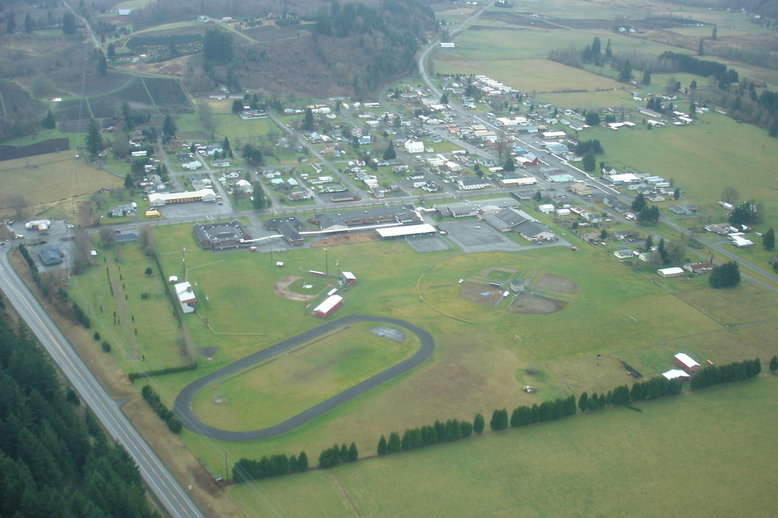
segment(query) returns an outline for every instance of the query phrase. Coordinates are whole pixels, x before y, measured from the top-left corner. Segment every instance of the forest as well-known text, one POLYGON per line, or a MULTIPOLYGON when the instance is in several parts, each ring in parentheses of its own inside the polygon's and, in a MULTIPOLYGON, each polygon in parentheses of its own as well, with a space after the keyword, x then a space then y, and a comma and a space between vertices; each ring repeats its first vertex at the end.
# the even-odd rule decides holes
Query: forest
MULTIPOLYGON (((81 404, 75 391, 64 388, 56 370, 24 325, 13 321, 4 313, 0 312, 0 387, 4 396, 0 399, 0 517, 28 517, 99 518, 103 517, 150 518, 159 516, 147 503, 141 478, 135 464, 126 452, 107 438, 93 414, 81 404)), ((1 298, 0 309, 5 309, 1 298)))

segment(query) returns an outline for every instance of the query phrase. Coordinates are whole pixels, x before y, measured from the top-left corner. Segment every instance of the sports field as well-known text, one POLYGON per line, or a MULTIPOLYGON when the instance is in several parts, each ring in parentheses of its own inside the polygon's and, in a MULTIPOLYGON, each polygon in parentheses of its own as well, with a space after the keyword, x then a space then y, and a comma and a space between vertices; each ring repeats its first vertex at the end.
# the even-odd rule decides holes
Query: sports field
MULTIPOLYGON (((328 265, 355 272, 358 278, 338 316, 354 313, 393 316, 429 330, 438 344, 431 358, 415 369, 384 384, 288 434, 259 442, 219 443, 184 430, 181 437, 214 474, 223 471, 225 452, 231 463, 242 457, 305 450, 313 456, 336 441, 356 442, 363 456, 374 453, 376 437, 390 429, 426 424, 433 419, 469 419, 478 412, 546 400, 587 390, 606 390, 631 381, 621 361, 650 377, 672 367, 671 355, 681 350, 697 357, 722 362, 775 354, 767 331, 778 314, 748 311, 748 301, 759 300, 761 307, 772 308, 775 295, 748 283, 733 291, 713 292, 703 279, 674 279, 657 283, 653 273, 634 272, 599 250, 584 246, 574 253, 563 247, 516 253, 459 254, 456 250, 418 255, 403 240, 328 247, 328 265), (477 302, 478 289, 467 296, 459 283, 506 282, 516 276, 524 280, 534 296, 553 301, 559 308, 549 313, 518 310, 506 300, 492 305, 477 302), (526 383, 538 387, 538 394, 528 395, 521 390, 526 383), (728 313, 730 303, 742 308, 728 313)), ((183 322, 196 347, 212 346, 213 360, 200 359, 198 371, 153 378, 155 388, 169 405, 185 385, 211 371, 320 324, 320 320, 305 315, 307 302, 278 294, 275 285, 310 269, 325 270, 325 254, 319 247, 264 254, 240 251, 217 254, 196 249, 189 225, 155 230, 157 249, 166 274, 184 275, 181 249, 186 248, 186 279, 197 283, 199 315, 186 315, 183 322), (273 266, 276 260, 285 261, 284 269, 273 266)), ((341 370, 312 377, 316 390, 286 388, 299 369, 339 355, 336 345, 323 356, 287 358, 295 368, 269 364, 227 383, 224 389, 209 387, 194 406, 201 417, 214 423, 229 422, 244 407, 246 415, 234 424, 238 429, 249 429, 248 421, 267 422, 255 414, 268 398, 274 399, 268 410, 276 413, 269 421, 281 419, 285 404, 304 406, 316 398, 315 391, 336 390, 341 370), (212 403, 221 394, 228 396, 217 406, 212 403), (216 407, 216 415, 202 408, 216 407), (292 393, 294 402, 282 399, 292 393)), ((345 364, 346 378, 356 379, 365 367, 359 360, 353 370, 345 364)))
POLYGON ((351 465, 232 487, 229 492, 250 516, 353 516, 376 517, 409 516, 556 516, 622 516, 651 517, 676 515, 680 509, 688 516, 771 516, 773 512, 773 490, 778 481, 773 459, 778 455, 778 445, 773 437, 778 421, 777 376, 639 405, 639 411, 620 409, 507 431, 387 457, 371 459, 351 465))
POLYGON ((205 424, 224 429, 240 431, 264 428, 277 424, 331 397, 406 358, 418 348, 418 342, 412 334, 400 343, 377 336, 369 331, 377 325, 360 323, 343 327, 282 354, 215 383, 200 391, 195 397, 192 405, 194 412, 205 424))

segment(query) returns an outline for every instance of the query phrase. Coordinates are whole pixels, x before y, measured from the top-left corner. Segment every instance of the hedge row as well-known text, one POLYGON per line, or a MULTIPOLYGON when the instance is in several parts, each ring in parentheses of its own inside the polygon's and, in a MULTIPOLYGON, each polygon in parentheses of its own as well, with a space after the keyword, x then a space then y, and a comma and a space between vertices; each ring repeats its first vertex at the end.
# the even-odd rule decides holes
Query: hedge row
POLYGON ((178 434, 182 429, 182 424, 179 418, 161 402, 159 395, 148 385, 144 385, 141 392, 144 398, 159 417, 164 421, 165 421, 171 432, 178 434))
POLYGON ((754 360, 746 360, 739 362, 735 362, 720 366, 715 365, 706 367, 698 371, 691 377, 690 386, 693 391, 713 385, 743 380, 758 376, 761 371, 761 362, 758 358, 754 360))
POLYGON ((137 372, 129 373, 128 377, 131 382, 141 378, 146 378, 154 376, 183 372, 197 369, 197 363, 194 362, 188 365, 174 367, 170 367, 156 370, 151 370, 143 372, 137 372))
POLYGON ((320 453, 319 460, 319 466, 322 468, 330 468, 346 462, 355 462, 358 458, 358 451, 355 443, 353 441, 349 448, 344 442, 340 447, 336 444, 331 447, 324 450, 320 453))

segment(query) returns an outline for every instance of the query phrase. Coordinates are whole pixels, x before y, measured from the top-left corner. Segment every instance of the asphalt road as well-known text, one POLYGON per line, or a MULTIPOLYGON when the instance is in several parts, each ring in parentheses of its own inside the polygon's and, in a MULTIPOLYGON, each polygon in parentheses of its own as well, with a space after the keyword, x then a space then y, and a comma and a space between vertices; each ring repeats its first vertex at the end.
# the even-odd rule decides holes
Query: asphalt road
POLYGON ((141 475, 161 506, 174 518, 206 518, 203 514, 120 410, 119 405, 109 396, 29 290, 11 267, 7 256, 8 246, 0 250, 0 288, 77 392, 103 425, 111 437, 124 447, 137 464, 141 475))
POLYGON ((173 409, 188 430, 210 438, 227 441, 245 441, 270 438, 290 431, 307 423, 389 380, 406 372, 420 364, 430 356, 434 349, 434 341, 428 332, 416 326, 397 319, 362 315, 348 315, 275 344, 263 350, 240 359, 197 380, 186 386, 177 397, 173 409), (420 347, 414 355, 310 408, 274 426, 250 431, 231 431, 212 427, 201 422, 193 413, 191 407, 192 398, 202 388, 218 380, 237 373, 249 367, 307 342, 321 335, 345 325, 358 322, 372 322, 389 324, 406 329, 417 336, 420 342, 420 347))

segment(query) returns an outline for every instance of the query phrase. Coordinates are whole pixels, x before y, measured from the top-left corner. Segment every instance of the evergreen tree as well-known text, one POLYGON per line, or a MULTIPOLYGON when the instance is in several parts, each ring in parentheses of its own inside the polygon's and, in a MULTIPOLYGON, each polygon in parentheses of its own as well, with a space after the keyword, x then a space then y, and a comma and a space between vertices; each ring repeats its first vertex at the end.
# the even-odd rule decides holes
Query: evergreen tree
POLYGON ((651 72, 648 70, 644 70, 643 75, 642 81, 641 81, 643 85, 650 85, 651 83, 651 72))
POLYGON ((253 208, 257 210, 261 210, 267 207, 268 202, 261 184, 258 182, 252 182, 252 204, 253 208))
POLYGON ((588 408, 588 396, 587 392, 584 392, 580 394, 578 401, 578 408, 583 412, 585 412, 588 408))
POLYGON ((631 203, 631 210, 637 214, 643 210, 647 203, 643 194, 642 193, 638 193, 631 203))
POLYGON ((516 170, 515 163, 513 157, 509 156, 503 166, 503 169, 507 172, 512 172, 516 170))
POLYGON ((773 250, 775 246, 775 236, 774 229, 771 227, 762 235, 763 245, 766 250, 773 250))
POLYGON ((399 436, 397 432, 392 432, 387 443, 387 453, 393 453, 397 452, 401 450, 401 441, 399 436))
POLYGON ((632 78, 632 68, 629 60, 627 58, 621 65, 619 69, 619 73, 617 79, 618 81, 623 82, 629 82, 632 78))
POLYGON ((225 155, 226 156, 233 157, 233 153, 231 147, 230 141, 229 141, 228 137, 225 137, 222 143, 222 148, 225 155))
POLYGON ((358 454, 358 450, 356 445, 353 441, 348 449, 347 462, 354 462, 358 459, 359 455, 358 454))
POLYGON ((770 372, 774 373, 774 372, 778 371, 778 356, 773 356, 770 361, 769 364, 769 368, 770 372))
POLYGON ((653 239, 652 235, 649 234, 645 240, 644 249, 645 252, 650 252, 653 247, 653 239))
POLYGON ((176 126, 170 115, 171 114, 166 114, 163 124, 162 129, 162 137, 163 143, 167 143, 170 139, 174 138, 177 130, 176 126))
POLYGON ((41 127, 45 129, 54 129, 56 126, 55 120, 52 113, 50 109, 47 112, 46 116, 44 118, 41 122, 41 127))
POLYGON ((472 435, 473 431, 473 426, 471 422, 467 421, 463 421, 460 423, 461 435, 462 438, 466 438, 472 435))
POLYGON ((596 160, 594 152, 592 149, 589 149, 583 157, 582 160, 582 167, 585 171, 589 172, 593 172, 596 167, 596 160))
POLYGON ((507 411, 506 409, 501 409, 499 410, 494 410, 490 423, 490 428, 494 431, 498 431, 503 430, 507 428, 509 423, 507 411))
POLYGON ((62 19, 62 30, 64 34, 75 34, 77 29, 75 16, 70 12, 65 12, 62 19))
POLYGON ((383 155, 383 159, 386 160, 394 160, 396 157, 396 152, 392 141, 390 141, 388 146, 384 152, 383 155))
POLYGON ((302 124, 301 129, 305 131, 313 131, 314 127, 314 119, 313 114, 311 108, 306 108, 304 119, 302 124))
POLYGON ((483 416, 479 413, 475 416, 473 423, 473 430, 478 434, 482 433, 484 429, 485 423, 483 416))
POLYGON ((307 471, 308 467, 308 461, 307 454, 303 451, 302 451, 297 458, 297 471, 302 472, 303 472, 307 471))
POLYGON ((739 271, 739 267, 737 262, 731 261, 718 266, 714 267, 710 274, 709 281, 710 286, 716 289, 734 287, 740 284, 741 279, 741 275, 739 271))
POLYGON ((91 119, 85 140, 86 151, 93 157, 97 156, 103 148, 103 144, 98 125, 94 119, 91 119))

